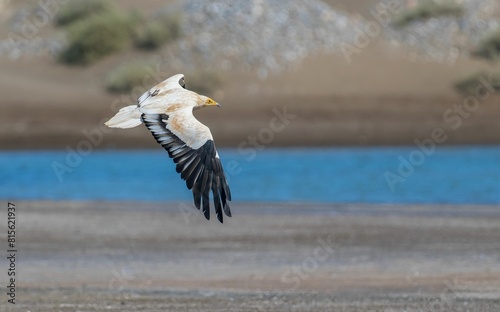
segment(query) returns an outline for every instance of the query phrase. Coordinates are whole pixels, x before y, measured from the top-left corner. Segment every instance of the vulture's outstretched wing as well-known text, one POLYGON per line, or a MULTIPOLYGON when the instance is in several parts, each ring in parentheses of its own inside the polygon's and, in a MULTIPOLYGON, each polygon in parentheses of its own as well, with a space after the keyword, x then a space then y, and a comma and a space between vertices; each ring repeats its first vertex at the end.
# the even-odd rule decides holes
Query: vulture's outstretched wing
POLYGON ((186 182, 188 189, 192 189, 195 206, 203 211, 206 219, 210 219, 209 198, 210 191, 212 191, 215 211, 219 222, 223 222, 223 212, 231 218, 231 211, 228 203, 231 199, 231 193, 217 152, 209 129, 195 118, 192 113, 192 108, 186 108, 166 114, 143 114, 140 119, 152 133, 158 143, 162 145, 176 164, 176 170, 186 182))

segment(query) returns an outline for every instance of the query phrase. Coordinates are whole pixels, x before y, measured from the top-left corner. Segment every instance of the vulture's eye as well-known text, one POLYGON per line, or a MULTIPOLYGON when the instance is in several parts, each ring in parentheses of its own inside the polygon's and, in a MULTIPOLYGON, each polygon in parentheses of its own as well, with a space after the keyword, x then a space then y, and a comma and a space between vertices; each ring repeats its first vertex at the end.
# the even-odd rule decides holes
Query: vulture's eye
POLYGON ((181 86, 182 87, 185 89, 185 80, 183 76, 179 81, 179 83, 181 86))

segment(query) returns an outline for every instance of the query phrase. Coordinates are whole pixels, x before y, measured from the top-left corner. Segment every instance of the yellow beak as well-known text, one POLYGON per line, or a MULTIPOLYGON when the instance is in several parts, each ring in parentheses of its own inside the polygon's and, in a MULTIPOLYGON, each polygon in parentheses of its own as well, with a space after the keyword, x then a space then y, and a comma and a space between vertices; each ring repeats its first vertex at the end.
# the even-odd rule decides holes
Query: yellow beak
POLYGON ((220 108, 221 106, 220 104, 213 100, 209 98, 206 102, 205 105, 206 106, 216 106, 220 108))

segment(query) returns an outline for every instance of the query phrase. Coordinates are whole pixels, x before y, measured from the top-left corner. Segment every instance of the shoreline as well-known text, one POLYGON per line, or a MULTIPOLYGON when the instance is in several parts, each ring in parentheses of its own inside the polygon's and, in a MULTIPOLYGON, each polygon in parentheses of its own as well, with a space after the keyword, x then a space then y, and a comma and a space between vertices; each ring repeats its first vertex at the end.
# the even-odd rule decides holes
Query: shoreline
MULTIPOLYGON (((406 311, 417 311, 431 302, 459 312, 466 307, 475 311, 494 311, 500 304, 500 267, 497 260, 500 254, 500 206, 386 205, 328 205, 255 203, 233 204, 234 217, 226 219, 224 225, 212 220, 208 221, 194 208, 185 203, 93 202, 15 201, 19 222, 17 239, 21 257, 17 264, 21 273, 17 295, 22 307, 46 311, 56 307, 78 307, 87 311, 98 311, 108 306, 111 311, 144 309, 157 310, 166 307, 181 311, 191 311, 191 306, 202 307, 206 310, 232 311, 246 304, 249 312, 272 308, 278 311, 302 308, 312 312, 343 308, 347 311, 368 311, 411 307, 406 311)), ((5 302, 0 302, 0 308, 10 311, 5 302)), ((0 224, 0 233, 5 231, 5 224, 0 224)))
MULTIPOLYGON (((272 145, 266 146, 266 149, 281 149, 285 150, 302 149, 339 149, 388 148, 413 148, 418 147, 415 143, 378 144, 336 144, 300 145, 272 145)), ((32 151, 41 152, 64 151, 65 147, 57 145, 55 147, 37 146, 39 145, 30 146, 20 145, 22 146, 10 147, 0 146, 0 152, 17 152, 32 151)), ((156 151, 163 148, 157 144, 155 145, 146 144, 143 146, 136 145, 125 145, 106 147, 96 147, 96 151, 156 151)), ((466 143, 455 143, 438 145, 437 148, 475 147, 483 147, 487 148, 500 146, 500 140, 497 142, 494 141, 485 143, 480 142, 466 143)), ((220 149, 236 150, 239 146, 227 145, 222 144, 217 148, 220 149)), ((76 144, 65 146, 75 149, 76 144)))

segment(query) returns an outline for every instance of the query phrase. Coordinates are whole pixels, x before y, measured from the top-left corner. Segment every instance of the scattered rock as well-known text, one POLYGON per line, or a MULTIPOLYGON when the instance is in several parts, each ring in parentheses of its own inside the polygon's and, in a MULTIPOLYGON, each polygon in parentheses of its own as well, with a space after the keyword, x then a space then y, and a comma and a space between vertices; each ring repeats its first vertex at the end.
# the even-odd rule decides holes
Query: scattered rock
POLYGON ((469 57, 470 53, 487 32, 500 28, 500 21, 498 17, 500 13, 500 3, 496 0, 457 0, 464 7, 464 14, 460 17, 453 17, 449 16, 437 18, 432 18, 428 20, 416 21, 405 27, 388 27, 384 33, 385 37, 395 46, 401 46, 408 49, 408 55, 412 60, 419 61, 447 62, 452 63, 460 56, 469 57))
MULTIPOLYGON (((337 11, 320 0, 303 1, 299 0, 215 0, 211 1, 185 0, 178 4, 167 6, 157 14, 182 12, 182 38, 168 47, 162 57, 163 62, 174 68, 193 69, 198 68, 200 64, 220 70, 241 69, 255 72, 263 79, 270 73, 280 71, 295 65, 309 54, 339 52, 341 43, 353 43, 358 33, 355 29, 365 29, 368 20, 337 11)), ((407 27, 398 28, 390 26, 383 28, 381 37, 386 38, 392 45, 407 48, 409 58, 422 61, 440 61, 453 62, 460 56, 468 57, 470 52, 486 33, 500 27, 499 13, 500 5, 496 0, 456 0, 462 3, 465 12, 462 17, 445 17, 413 22, 407 27)), ((45 38, 37 35, 31 36, 25 34, 26 22, 43 13, 39 6, 25 6, 15 12, 9 22, 10 38, 0 39, 0 55, 15 59, 23 55, 55 54, 62 49, 65 40, 56 36, 45 38)), ((52 24, 50 19, 46 25, 52 24)))

